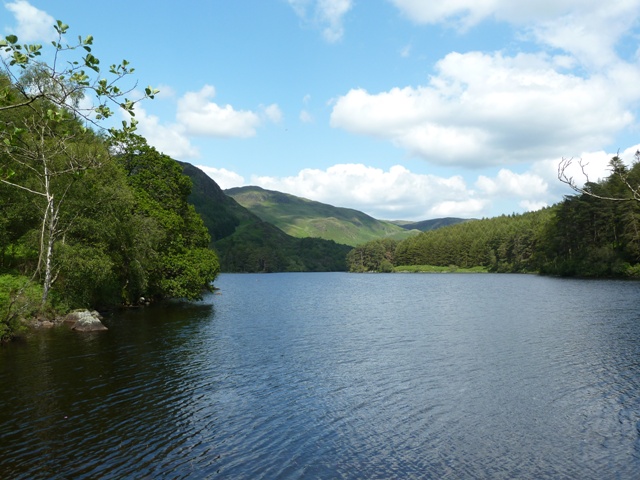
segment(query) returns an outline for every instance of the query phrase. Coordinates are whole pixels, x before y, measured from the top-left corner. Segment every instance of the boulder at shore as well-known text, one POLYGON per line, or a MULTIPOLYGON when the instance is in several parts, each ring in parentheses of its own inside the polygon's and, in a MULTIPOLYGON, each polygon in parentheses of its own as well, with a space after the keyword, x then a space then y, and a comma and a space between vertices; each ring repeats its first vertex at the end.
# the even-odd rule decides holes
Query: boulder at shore
POLYGON ((94 311, 82 310, 69 313, 64 318, 63 322, 73 330, 84 332, 101 331, 107 330, 107 328, 101 321, 101 317, 98 312, 94 311))

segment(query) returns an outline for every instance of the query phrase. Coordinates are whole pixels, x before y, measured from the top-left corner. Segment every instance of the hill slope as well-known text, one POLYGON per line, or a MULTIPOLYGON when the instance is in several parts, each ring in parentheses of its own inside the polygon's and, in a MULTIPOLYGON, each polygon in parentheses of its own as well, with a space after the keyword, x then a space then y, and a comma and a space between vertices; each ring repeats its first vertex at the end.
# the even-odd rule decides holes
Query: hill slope
POLYGON ((273 225, 263 221, 223 192, 214 180, 191 164, 179 162, 185 174, 191 178, 193 186, 189 200, 203 219, 212 237, 212 246, 218 251, 222 272, 267 272, 290 271, 346 271, 346 256, 352 247, 317 238, 300 239, 288 235, 273 225))
POLYGON ((469 221, 468 219, 464 219, 451 217, 444 217, 446 218, 441 218, 416 222, 398 221, 393 221, 391 222, 406 229, 411 230, 427 231, 434 230, 439 228, 469 221))
POLYGON ((359 211, 351 209, 336 207, 288 194, 264 189, 256 186, 247 186, 225 190, 225 193, 263 220, 276 226, 289 235, 300 238, 315 237, 334 241, 338 243, 354 246, 379 238, 385 238, 404 239, 416 233, 389 222, 377 220, 359 211))

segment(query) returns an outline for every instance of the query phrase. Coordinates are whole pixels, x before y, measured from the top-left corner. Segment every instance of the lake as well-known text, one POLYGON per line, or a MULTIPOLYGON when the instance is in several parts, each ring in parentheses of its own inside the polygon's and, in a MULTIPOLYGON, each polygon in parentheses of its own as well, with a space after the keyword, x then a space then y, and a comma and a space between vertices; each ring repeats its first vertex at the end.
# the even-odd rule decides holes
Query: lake
POLYGON ((281 479, 311 478, 556 479, 640 479, 640 282, 560 279, 529 275, 292 273, 288 274, 222 274, 215 284, 220 290, 193 304, 167 304, 113 313, 104 320, 109 331, 83 334, 61 329, 39 332, 0 348, 0 479, 186 478, 281 479))

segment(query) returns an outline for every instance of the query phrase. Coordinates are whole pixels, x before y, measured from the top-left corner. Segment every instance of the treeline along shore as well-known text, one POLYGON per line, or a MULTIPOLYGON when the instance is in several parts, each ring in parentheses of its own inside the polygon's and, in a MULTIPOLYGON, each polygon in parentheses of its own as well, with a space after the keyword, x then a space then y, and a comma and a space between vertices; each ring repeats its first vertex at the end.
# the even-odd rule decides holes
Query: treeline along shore
POLYGON ((616 156, 610 160, 610 176, 598 182, 588 182, 574 195, 568 196, 559 204, 534 212, 470 221, 425 232, 404 240, 378 239, 356 247, 348 255, 348 270, 356 272, 420 271, 420 266, 446 267, 450 270, 471 269, 495 272, 533 272, 560 276, 640 278, 640 197, 637 190, 640 185, 640 153, 636 153, 636 162, 629 168, 616 156))

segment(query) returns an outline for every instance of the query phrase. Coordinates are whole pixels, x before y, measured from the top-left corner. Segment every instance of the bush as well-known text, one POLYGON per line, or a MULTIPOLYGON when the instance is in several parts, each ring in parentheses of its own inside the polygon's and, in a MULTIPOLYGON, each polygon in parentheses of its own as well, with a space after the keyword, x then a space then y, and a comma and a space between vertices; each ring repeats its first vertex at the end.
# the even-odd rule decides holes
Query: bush
POLYGON ((0 275, 0 342, 8 340, 24 330, 22 319, 31 317, 37 314, 41 306, 42 290, 42 286, 31 283, 27 277, 11 275, 0 275))

